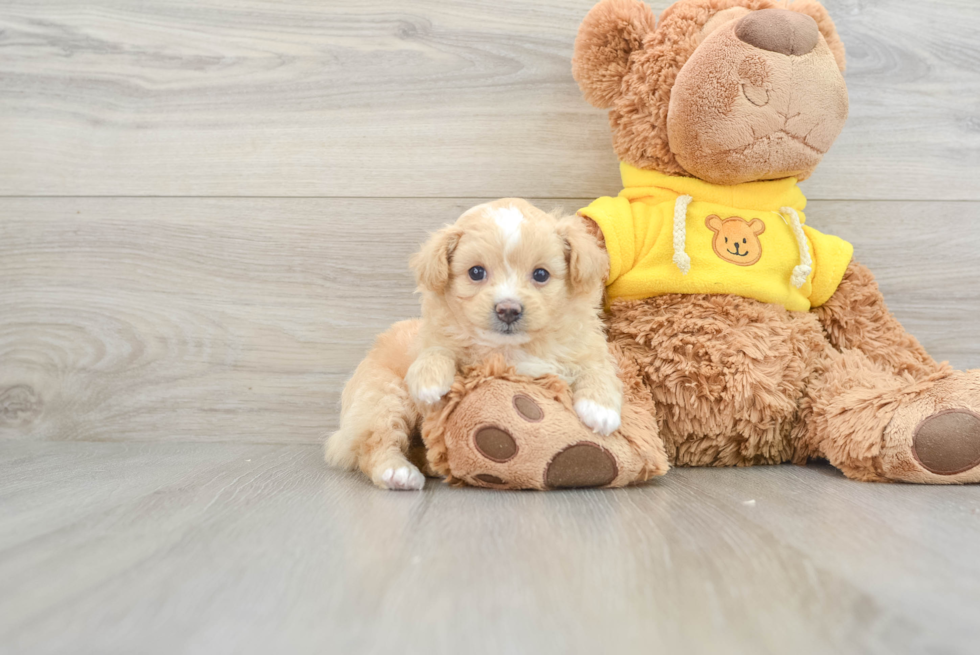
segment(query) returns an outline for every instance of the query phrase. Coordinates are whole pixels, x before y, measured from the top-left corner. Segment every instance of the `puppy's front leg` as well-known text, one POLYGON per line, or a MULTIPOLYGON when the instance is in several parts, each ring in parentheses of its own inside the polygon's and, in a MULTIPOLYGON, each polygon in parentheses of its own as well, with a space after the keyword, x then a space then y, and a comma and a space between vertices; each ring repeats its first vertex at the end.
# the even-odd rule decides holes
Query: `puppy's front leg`
POLYGON ((423 350, 407 371, 405 381, 411 396, 416 403, 430 405, 439 401, 450 389, 456 374, 456 362, 451 351, 445 348, 431 347, 423 350))
POLYGON ((581 421, 595 432, 604 436, 616 431, 620 426, 623 394, 622 383, 617 375, 615 365, 611 360, 586 368, 574 381, 572 387, 574 402, 574 408, 581 421))

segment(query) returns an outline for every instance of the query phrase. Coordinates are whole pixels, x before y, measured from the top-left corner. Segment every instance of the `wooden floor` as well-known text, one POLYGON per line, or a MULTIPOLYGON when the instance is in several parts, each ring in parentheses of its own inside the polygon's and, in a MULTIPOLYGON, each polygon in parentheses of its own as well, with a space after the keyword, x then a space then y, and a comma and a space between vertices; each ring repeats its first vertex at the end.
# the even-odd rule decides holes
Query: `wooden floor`
POLYGON ((6 652, 55 653, 612 653, 616 652, 837 653, 972 653, 980 639, 980 559, 980 497, 973 488, 937 488, 853 483, 828 468, 787 466, 731 470, 679 469, 649 487, 613 491, 497 492, 452 489, 431 480, 423 493, 383 493, 353 474, 325 471, 316 445, 128 443, 48 443, 24 441, 0 443, 0 508, 0 640, 6 652))
MULTIPOLYGON (((6 0, 0 4, 0 653, 410 653, 797 652, 975 653, 980 635, 980 490, 849 483, 831 469, 677 470, 646 488, 604 492, 512 493, 449 489, 433 481, 419 494, 383 493, 355 475, 326 470, 317 445, 336 426, 339 389, 378 331, 418 311, 406 262, 425 234, 479 201, 518 195, 570 211, 620 189, 606 115, 584 103, 569 71, 574 32, 594 0, 94 0, 6 0)), ((980 367, 980 7, 976 0, 826 0, 849 52, 850 122, 816 174, 805 183, 808 224, 854 242, 857 258, 874 270, 892 310, 935 356, 962 368, 980 367)))

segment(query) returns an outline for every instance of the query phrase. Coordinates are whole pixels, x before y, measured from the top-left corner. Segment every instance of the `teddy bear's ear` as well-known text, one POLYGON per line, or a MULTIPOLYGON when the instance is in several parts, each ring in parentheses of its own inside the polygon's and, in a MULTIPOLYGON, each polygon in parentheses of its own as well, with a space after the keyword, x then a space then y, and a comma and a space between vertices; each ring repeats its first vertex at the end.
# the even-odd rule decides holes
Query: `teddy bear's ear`
POLYGON ((846 63, 845 49, 834 23, 827 11, 817 0, 795 0, 789 8, 794 11, 808 15, 815 20, 832 53, 841 72, 845 71, 846 63))
POLYGON ((588 101, 596 107, 604 109, 611 107, 621 92, 622 79, 627 72, 631 53, 642 48, 644 37, 654 31, 656 23, 655 15, 649 6, 638 0, 601 0, 587 15, 579 29, 575 44, 573 60, 573 75, 588 101))
POLYGON ((457 246, 462 235, 460 230, 453 225, 449 225, 434 233, 411 259, 410 264, 415 273, 419 289, 440 294, 444 292, 449 280, 451 255, 457 246))

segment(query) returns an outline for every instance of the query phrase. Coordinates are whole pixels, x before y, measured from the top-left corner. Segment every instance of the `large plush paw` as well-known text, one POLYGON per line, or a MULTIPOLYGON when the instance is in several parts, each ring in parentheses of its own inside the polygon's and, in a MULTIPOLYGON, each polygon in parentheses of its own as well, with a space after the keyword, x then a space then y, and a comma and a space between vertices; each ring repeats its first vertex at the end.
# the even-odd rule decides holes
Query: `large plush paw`
POLYGON ((444 440, 444 461, 437 454, 434 469, 456 481, 489 488, 554 489, 577 487, 618 487, 662 474, 667 471, 667 461, 652 418, 641 416, 631 408, 623 409, 632 439, 615 432, 620 423, 619 411, 605 410, 595 402, 588 412, 589 420, 610 436, 601 439, 554 392, 534 384, 495 379, 482 384, 446 410, 451 412, 443 421, 431 420, 427 439, 444 440))
POLYGON ((425 482, 425 478, 418 468, 408 462, 398 467, 393 466, 382 469, 375 482, 379 486, 385 489, 394 490, 419 490, 423 489, 425 482))
POLYGON ((620 412, 616 410, 601 405, 591 400, 583 399, 575 402, 574 409, 580 420, 588 427, 600 435, 607 436, 619 429, 621 422, 620 412))
POLYGON ((896 411, 885 431, 879 467, 883 476, 893 480, 934 484, 951 483, 955 484, 980 483, 980 370, 957 371, 925 388, 919 397, 908 400, 896 411))

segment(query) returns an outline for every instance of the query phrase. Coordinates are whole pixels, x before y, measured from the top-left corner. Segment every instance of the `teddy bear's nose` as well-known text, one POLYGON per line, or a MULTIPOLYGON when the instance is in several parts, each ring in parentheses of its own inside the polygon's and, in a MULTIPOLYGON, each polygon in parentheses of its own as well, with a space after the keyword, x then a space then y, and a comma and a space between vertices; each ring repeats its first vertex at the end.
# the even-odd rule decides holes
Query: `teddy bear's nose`
POLYGON ((735 33, 740 40, 761 49, 786 55, 803 55, 812 51, 819 41, 819 31, 816 21, 810 16, 795 11, 771 8, 753 12, 745 16, 736 24, 735 33))

